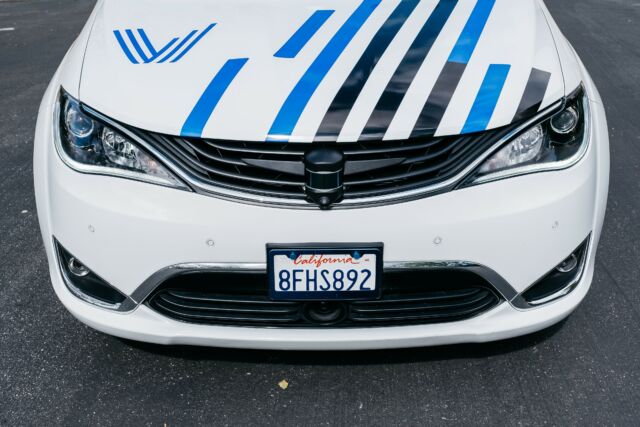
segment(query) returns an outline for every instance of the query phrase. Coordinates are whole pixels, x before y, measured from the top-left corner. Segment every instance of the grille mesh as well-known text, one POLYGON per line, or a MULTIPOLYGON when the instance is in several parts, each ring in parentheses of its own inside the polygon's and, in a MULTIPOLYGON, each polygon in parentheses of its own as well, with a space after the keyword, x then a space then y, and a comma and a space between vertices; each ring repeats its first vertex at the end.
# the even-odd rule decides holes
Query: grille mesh
MULTIPOLYGON (((314 327, 323 326, 307 316, 309 307, 318 302, 299 302, 273 301, 269 299, 266 275, 257 273, 192 273, 175 277, 164 283, 146 302, 150 307, 168 317, 186 322, 221 325, 281 327, 314 327)), ((424 270, 422 271, 384 272, 382 298, 378 300, 341 302, 345 315, 329 327, 350 327, 387 326, 447 322, 471 318, 496 306, 502 300, 488 282, 471 272, 458 270, 424 270)))
MULTIPOLYGON (((322 144, 228 141, 178 137, 137 130, 138 136, 144 139, 192 179, 192 184, 226 189, 257 195, 287 199, 305 200, 303 159, 305 151, 322 144)), ((513 126, 469 135, 441 137, 431 137, 399 141, 371 141, 367 142, 327 144, 340 149, 345 154, 344 198, 353 200, 393 194, 437 185, 450 180, 460 173, 478 157, 511 131, 513 126)))

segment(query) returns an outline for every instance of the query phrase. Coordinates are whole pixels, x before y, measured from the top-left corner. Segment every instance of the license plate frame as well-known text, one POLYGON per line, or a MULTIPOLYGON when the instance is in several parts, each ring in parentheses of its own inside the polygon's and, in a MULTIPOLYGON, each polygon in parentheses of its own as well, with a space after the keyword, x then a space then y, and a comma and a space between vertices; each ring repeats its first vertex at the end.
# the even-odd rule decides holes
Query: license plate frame
POLYGON ((382 294, 383 252, 383 243, 319 243, 293 244, 268 244, 266 248, 267 256, 267 269, 269 292, 269 297, 276 301, 344 301, 373 300, 380 299, 382 294), (296 256, 305 255, 351 255, 355 260, 358 254, 362 258, 368 255, 375 255, 375 288, 371 291, 366 290, 348 291, 325 290, 315 291, 277 291, 275 276, 275 257, 284 255, 291 259, 292 252, 296 256))

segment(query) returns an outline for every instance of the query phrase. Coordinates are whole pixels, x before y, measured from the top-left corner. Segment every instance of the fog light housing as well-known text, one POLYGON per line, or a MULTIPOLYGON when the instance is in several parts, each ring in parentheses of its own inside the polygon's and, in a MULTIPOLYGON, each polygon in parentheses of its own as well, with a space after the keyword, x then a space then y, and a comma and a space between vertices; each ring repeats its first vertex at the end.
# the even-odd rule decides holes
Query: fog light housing
POLYGON ((92 272, 88 268, 78 261, 75 257, 71 257, 67 265, 67 266, 71 274, 76 277, 84 277, 90 274, 92 272))
POLYGON ((78 259, 61 246, 56 240, 55 245, 58 258, 58 262, 62 273, 63 279, 68 289, 78 298, 88 303, 107 309, 119 311, 129 311, 135 304, 132 300, 114 288, 104 280, 94 273, 78 259))
POLYGON ((563 297, 573 291, 578 284, 582 276, 586 262, 589 239, 587 238, 579 247, 559 264, 550 272, 520 295, 529 307, 542 305, 563 297))

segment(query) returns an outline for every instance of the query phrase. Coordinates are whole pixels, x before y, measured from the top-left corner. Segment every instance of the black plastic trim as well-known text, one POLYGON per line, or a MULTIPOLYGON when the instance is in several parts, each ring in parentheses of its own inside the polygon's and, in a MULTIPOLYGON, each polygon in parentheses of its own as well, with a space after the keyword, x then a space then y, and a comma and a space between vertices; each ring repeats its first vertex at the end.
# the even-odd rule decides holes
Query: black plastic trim
POLYGON ((77 258, 67 250, 54 238, 54 247, 59 268, 64 282, 70 292, 77 297, 85 302, 101 308, 117 311, 124 312, 133 310, 137 305, 133 300, 118 290, 98 275, 89 269, 88 275, 82 277, 78 277, 71 273, 68 266, 72 257, 82 263, 82 261, 77 258))
POLYGON ((487 280, 469 270, 443 267, 429 270, 419 269, 389 270, 384 272, 383 293, 380 299, 349 301, 274 301, 269 298, 266 272, 186 272, 177 274, 165 279, 162 284, 144 301, 150 308, 172 319, 192 323, 233 326, 279 328, 347 328, 378 327, 438 323, 465 320, 481 314, 499 305, 504 299, 487 280), (315 318, 308 313, 321 306, 324 302, 335 311, 335 317, 326 320, 315 318))

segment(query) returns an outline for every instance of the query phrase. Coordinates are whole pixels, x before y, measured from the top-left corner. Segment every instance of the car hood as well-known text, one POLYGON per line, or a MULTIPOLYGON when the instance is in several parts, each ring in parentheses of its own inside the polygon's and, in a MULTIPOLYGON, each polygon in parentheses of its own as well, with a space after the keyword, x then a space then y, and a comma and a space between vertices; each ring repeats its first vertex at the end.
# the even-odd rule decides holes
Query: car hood
POLYGON ((419 136, 459 134, 500 127, 532 115, 566 95, 561 68, 552 36, 538 0, 401 0, 104 0, 98 4, 83 66, 79 96, 84 103, 122 123, 165 134, 234 140, 309 142, 323 140, 352 141, 374 139, 396 140, 419 136))

